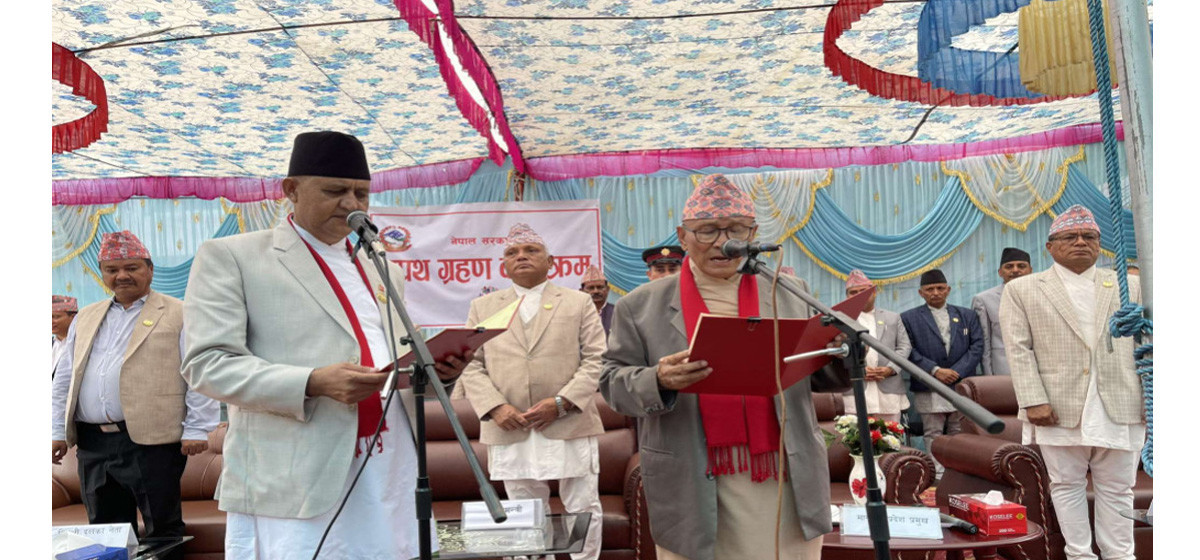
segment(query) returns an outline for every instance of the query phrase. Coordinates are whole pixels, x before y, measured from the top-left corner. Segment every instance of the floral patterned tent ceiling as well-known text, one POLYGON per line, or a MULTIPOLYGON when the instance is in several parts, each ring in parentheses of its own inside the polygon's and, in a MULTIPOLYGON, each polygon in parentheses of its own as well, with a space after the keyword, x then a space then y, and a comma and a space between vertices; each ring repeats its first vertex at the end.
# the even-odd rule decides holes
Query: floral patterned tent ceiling
MULTIPOLYGON (((487 156, 540 178, 606 174, 606 167, 586 164, 605 154, 675 153, 711 149, 751 151, 871 148, 919 150, 950 146, 995 145, 1012 149, 1083 130, 1099 120, 1096 98, 956 100, 938 105, 868 92, 860 74, 850 84, 834 63, 866 65, 871 74, 916 79, 918 62, 918 24, 927 2, 914 0, 162 0, 54 1, 52 38, 103 77, 108 103, 108 129, 92 144, 53 156, 56 202, 69 203, 75 188, 100 185, 153 196, 155 182, 175 177, 218 180, 218 189, 192 193, 262 199, 285 172, 292 136, 307 129, 337 129, 356 134, 366 143, 373 172, 400 178, 383 189, 461 182, 487 156), (242 192, 247 181, 261 184, 253 193, 242 192)), ((953 38, 954 48, 1004 53, 1017 41, 1016 9, 1030 0, 955 0, 999 7, 1000 12, 953 38)), ((91 103, 62 86, 55 86, 54 123, 72 120, 93 110, 91 103)))

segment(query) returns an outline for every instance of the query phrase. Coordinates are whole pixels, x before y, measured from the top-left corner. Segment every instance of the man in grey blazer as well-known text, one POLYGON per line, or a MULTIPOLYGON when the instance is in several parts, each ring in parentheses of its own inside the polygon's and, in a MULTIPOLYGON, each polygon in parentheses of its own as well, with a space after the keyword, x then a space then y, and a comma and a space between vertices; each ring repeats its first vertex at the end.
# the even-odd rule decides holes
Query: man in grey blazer
MULTIPOLYGON (((908 383, 899 368, 872 348, 868 348, 866 357, 865 392, 868 413, 883 420, 900 422, 902 411, 908 408, 910 404, 907 398, 908 383)), ((908 358, 912 347, 899 313, 875 307, 876 294, 872 294, 857 320, 869 333, 902 357, 908 358)), ((860 269, 849 273, 846 284, 846 295, 848 299, 875 286, 860 269)), ((852 390, 847 390, 844 396, 844 405, 847 412, 852 413, 856 410, 852 390)))
MULTIPOLYGON (((780 547, 786 558, 819 559, 823 533, 831 531, 828 460, 823 435, 816 424, 811 397, 814 388, 840 392, 850 385, 844 368, 829 367, 785 390, 781 398, 699 395, 679 391, 713 373, 705 361, 688 361, 690 330, 700 312, 737 316, 772 316, 771 283, 737 275, 738 260, 722 256, 721 245, 728 239, 751 240, 756 230, 754 207, 748 196, 720 175, 706 176, 686 203, 677 235, 689 255, 678 274, 644 284, 617 301, 600 387, 610 406, 619 412, 638 418, 642 471, 652 533, 662 560, 701 560, 772 557, 774 551, 778 472, 772 471, 779 453, 787 454, 780 547), (780 406, 785 400, 787 413, 783 449, 778 448, 780 406), (731 457, 749 457, 739 465, 731 457)), ((781 290, 777 291, 780 317, 809 317, 813 312, 802 301, 781 290)), ((808 288, 803 280, 782 276, 780 280, 808 288)))
POLYGON ((1002 280, 1002 284, 977 294, 972 298, 971 307, 977 314, 984 333, 984 349, 981 364, 983 375, 1008 375, 1009 371, 1003 338, 1001 332, 999 310, 1002 292, 1009 282, 1032 272, 1029 253, 1013 247, 1005 247, 1002 253, 998 274, 1002 280))
MULTIPOLYGON (((1069 560, 1094 559, 1087 493, 1089 471, 1094 498, 1096 542, 1105 560, 1134 560, 1133 522, 1119 513, 1133 508, 1133 487, 1146 432, 1142 392, 1133 361, 1133 338, 1108 338, 1107 322, 1120 305, 1115 272, 1094 267, 1100 251, 1100 230, 1089 210, 1077 204, 1058 216, 1051 226, 1046 247, 1055 262, 1049 269, 1011 282, 1004 290, 1001 306, 1001 322, 1021 419, 1025 420, 1023 444, 1038 444, 1049 476, 1050 493, 1065 541, 1065 553, 1069 560)), ((1136 276, 1129 278, 1130 298, 1137 302, 1140 292, 1136 276)))
MULTIPOLYGON (((355 210, 367 211, 371 176, 362 144, 352 136, 335 132, 309 132, 297 135, 282 193, 294 204, 294 213, 273 229, 206 241, 198 250, 192 267, 184 310, 187 327, 183 375, 196 390, 228 404, 229 427, 223 448, 224 464, 217 488, 218 507, 227 514, 225 558, 232 560, 311 557, 343 498, 346 503, 321 550, 322 558, 410 558, 418 554, 415 498, 416 459, 409 415, 414 411, 412 391, 406 388, 385 412, 380 395, 389 373, 379 371, 390 363, 388 345, 406 335, 401 326, 388 333, 387 324, 402 325, 388 303, 383 279, 361 251, 352 251, 345 217, 355 210), (382 418, 384 427, 376 446, 371 440, 382 418), (347 489, 361 466, 362 474, 352 492, 347 489)), ((469 356, 436 365, 442 380, 456 379, 469 356)), ((390 283, 402 295, 404 271, 389 262, 390 283)))

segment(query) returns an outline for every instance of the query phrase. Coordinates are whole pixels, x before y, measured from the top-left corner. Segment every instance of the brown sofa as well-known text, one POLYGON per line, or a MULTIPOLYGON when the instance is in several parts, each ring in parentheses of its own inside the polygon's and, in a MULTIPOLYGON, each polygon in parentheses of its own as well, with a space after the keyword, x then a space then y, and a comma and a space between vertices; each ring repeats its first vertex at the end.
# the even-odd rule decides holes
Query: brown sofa
MULTIPOLYGON (((608 560, 653 558, 653 544, 650 540, 644 500, 640 499, 640 472, 633 421, 612 411, 601 399, 599 406, 606 432, 599 437, 600 465, 599 490, 604 515, 601 559, 608 560)), ((188 534, 196 537, 185 545, 186 559, 191 560, 215 560, 224 558, 225 514, 217 509, 217 503, 213 498, 222 465, 221 449, 227 425, 223 424, 209 436, 210 450, 189 458, 181 481, 183 514, 188 534)), ((434 515, 439 520, 459 520, 462 501, 479 500, 479 493, 461 449, 440 406, 435 402, 427 402, 428 466, 434 501, 434 515)), ((59 465, 53 466, 52 483, 53 525, 87 524, 87 516, 81 501, 76 456, 73 448, 59 465)), ((467 401, 455 400, 452 405, 485 471, 487 467, 486 447, 478 442, 479 423, 467 401)), ((555 512, 563 512, 556 485, 552 484, 551 510, 555 512)), ((492 483, 503 500, 504 496, 502 483, 492 483)))
MULTIPOLYGON (((599 407, 606 432, 599 438, 600 462, 599 491, 604 514, 601 558, 605 560, 636 559, 656 559, 642 488, 634 420, 615 413, 600 398, 599 407)), ((187 560, 213 560, 223 558, 225 514, 217 509, 213 496, 222 465, 221 450, 226 427, 224 423, 209 436, 210 450, 189 458, 182 482, 184 516, 188 534, 196 537, 185 546, 187 560)), ((440 520, 458 520, 462 501, 479 500, 478 488, 447 420, 437 403, 429 401, 426 405, 430 486, 433 492, 435 517, 440 520)), ((932 483, 934 468, 929 457, 921 451, 908 448, 900 452, 887 454, 879 460, 887 479, 886 502, 896 504, 919 504, 919 495, 932 483)), ((80 497, 74 449, 60 465, 53 468, 53 522, 57 525, 87 523, 80 497)), ((851 502, 847 480, 853 464, 845 447, 835 444, 829 452, 832 498, 834 503, 851 502)), ((478 442, 479 422, 466 400, 453 400, 454 409, 485 471, 487 467, 486 447, 478 442)), ((843 412, 841 395, 814 394, 818 422, 831 431, 834 418, 843 412)), ((551 511, 563 512, 556 485, 552 483, 551 511)), ((492 483, 500 496, 504 498, 502 483, 492 483)))
MULTIPOLYGON (((1001 434, 990 435, 969 420, 964 420, 962 433, 936 439, 932 447, 933 456, 945 466, 945 472, 937 490, 938 504, 945 506, 951 494, 976 493, 998 490, 1009 500, 1025 505, 1030 519, 1046 528, 1047 538, 1043 541, 1000 550, 1005 557, 1039 560, 1061 560, 1065 559, 1063 538, 1058 526, 1058 519, 1049 495, 1049 479, 1037 445, 1021 445, 1022 421, 1017 419, 1018 405, 1010 376, 978 376, 963 380, 957 387, 958 392, 977 402, 1004 421, 1005 429, 1001 434)), ((1135 522, 1135 539, 1136 555, 1139 560, 1150 560, 1152 556, 1152 527, 1135 522)), ((1144 509, 1149 506, 1153 488, 1152 479, 1139 467, 1134 493, 1134 508, 1144 509)), ((1093 498, 1089 483, 1088 499, 1090 509, 1093 498)))

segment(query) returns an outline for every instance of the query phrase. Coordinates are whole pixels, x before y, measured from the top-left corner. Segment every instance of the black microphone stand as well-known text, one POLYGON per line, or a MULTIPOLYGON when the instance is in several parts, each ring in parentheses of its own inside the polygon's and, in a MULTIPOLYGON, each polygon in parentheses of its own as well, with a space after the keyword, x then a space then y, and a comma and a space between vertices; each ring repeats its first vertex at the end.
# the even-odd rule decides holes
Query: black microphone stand
MULTIPOLYGON (((435 363, 423 337, 414 326, 401 299, 390 281, 385 261, 372 244, 379 240, 370 228, 365 227, 358 230, 359 237, 358 246, 362 247, 373 263, 384 282, 388 300, 399 316, 407 334, 401 339, 402 343, 411 346, 415 355, 412 382, 415 399, 415 431, 418 469, 416 492, 416 514, 418 522, 420 560, 432 560, 431 524, 432 516, 432 497, 428 478, 426 454, 427 445, 424 408, 426 384, 431 385, 462 448, 478 484, 481 495, 493 520, 499 523, 505 521, 507 517, 492 486, 485 476, 453 409, 443 384, 436 374, 435 363)), ((391 383, 388 391, 396 391, 396 383, 391 383)), ((388 344, 395 344, 390 336, 388 344)))
MULTIPOLYGON (((799 298, 822 314, 822 324, 835 326, 848 337, 842 348, 814 352, 807 355, 842 355, 850 373, 860 436, 867 487, 867 499, 866 508, 870 537, 874 544, 876 560, 888 560, 890 556, 886 507, 877 478, 865 399, 865 366, 866 346, 869 346, 925 383, 935 392, 949 400, 954 407, 991 433, 995 434, 1003 431, 1004 425, 997 417, 978 404, 956 393, 929 374, 896 353, 874 337, 854 319, 832 309, 810 294, 789 282, 777 281, 785 290, 799 298)), ((761 275, 769 280, 776 281, 774 272, 757 258, 757 251, 750 250, 737 271, 743 274, 761 275)))

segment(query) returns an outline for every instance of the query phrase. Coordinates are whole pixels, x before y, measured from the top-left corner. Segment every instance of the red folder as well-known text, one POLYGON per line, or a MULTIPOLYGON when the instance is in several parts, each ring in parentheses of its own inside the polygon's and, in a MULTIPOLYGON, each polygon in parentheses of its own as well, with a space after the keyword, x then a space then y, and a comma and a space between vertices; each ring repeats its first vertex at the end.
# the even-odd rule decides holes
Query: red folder
MULTIPOLYGON (((470 350, 476 350, 488 341, 506 332, 517 314, 523 300, 523 296, 491 316, 485 319, 476 327, 455 327, 446 329, 426 341, 431 356, 435 362, 445 361, 451 356, 461 355, 470 350)), ((398 358, 394 364, 395 368, 404 368, 409 366, 415 361, 416 355, 412 350, 398 358)), ((385 371, 386 367, 379 370, 385 371)))
MULTIPOLYGON (((496 328, 490 329, 482 327, 473 328, 463 327, 455 327, 446 329, 426 341, 431 355, 435 362, 445 361, 451 356, 461 355, 469 350, 476 350, 489 340, 506 332, 508 328, 496 328)), ((410 366, 415 360, 415 353, 410 351, 395 361, 396 367, 401 368, 410 366)))
MULTIPOLYGON (((686 393, 767 396, 777 395, 774 361, 774 319, 733 317, 702 314, 692 338, 689 361, 705 360, 713 370, 708 377, 679 391, 686 393)), ((841 332, 834 326, 823 326, 819 315, 805 319, 779 318, 780 360, 788 356, 824 348, 841 332)), ((828 364, 833 358, 828 355, 786 364, 781 362, 781 386, 786 389, 828 364)), ((867 290, 833 306, 834 310, 841 312, 853 319, 861 313, 873 290, 867 290)))

